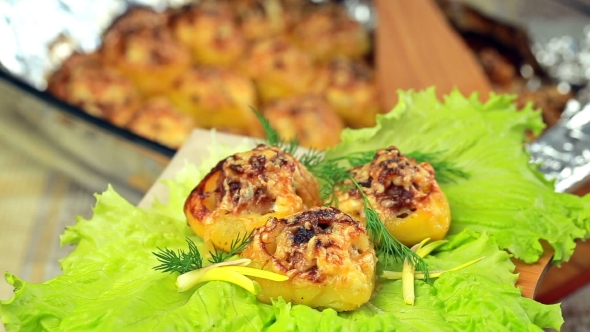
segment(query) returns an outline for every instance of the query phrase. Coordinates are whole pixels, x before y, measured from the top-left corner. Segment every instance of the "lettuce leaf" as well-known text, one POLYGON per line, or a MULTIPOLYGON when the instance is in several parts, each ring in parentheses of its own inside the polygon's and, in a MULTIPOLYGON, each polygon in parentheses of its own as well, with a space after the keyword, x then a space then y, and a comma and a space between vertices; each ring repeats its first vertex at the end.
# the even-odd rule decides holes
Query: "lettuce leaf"
POLYGON ((538 134, 543 127, 540 114, 528 106, 518 112, 512 102, 513 96, 492 95, 487 103, 481 103, 476 94, 466 98, 456 91, 447 96, 444 103, 436 99, 434 88, 419 92, 399 92, 399 104, 389 113, 379 116, 376 127, 357 130, 346 130, 342 136, 342 143, 327 152, 327 159, 337 158, 355 152, 373 150, 393 145, 405 152, 439 153, 439 159, 450 162, 468 174, 469 178, 441 184, 449 200, 452 213, 451 234, 456 234, 468 228, 493 235, 501 247, 508 250, 516 257, 530 263, 537 261, 544 251, 540 240, 548 241, 554 251, 553 263, 558 264, 569 259, 573 252, 576 239, 587 239, 590 235, 590 199, 555 192, 551 183, 547 181, 528 162, 530 157, 523 147, 526 130, 538 134))
MULTIPOLYGON (((79 219, 76 225, 69 228, 61 239, 65 242, 77 244, 76 250, 62 263, 65 274, 41 284, 27 283, 10 274, 5 277, 15 288, 15 298, 0 303, 0 315, 8 330, 64 331, 111 330, 140 331, 148 330, 287 331, 354 331, 358 330, 379 331, 395 329, 412 331, 436 328, 445 331, 480 331, 484 325, 495 331, 524 330, 538 330, 542 327, 560 328, 562 322, 559 306, 543 306, 529 299, 522 298, 519 289, 515 288, 514 266, 506 252, 499 249, 492 237, 469 230, 451 237, 449 242, 426 260, 433 269, 445 269, 482 256, 487 257, 474 266, 444 275, 430 284, 416 281, 418 299, 415 306, 409 307, 402 302, 401 281, 385 281, 372 301, 352 313, 338 313, 332 310, 319 311, 302 305, 292 305, 279 299, 271 305, 262 304, 252 295, 235 285, 213 281, 186 293, 178 293, 174 286, 175 275, 159 273, 151 268, 158 264, 152 254, 158 247, 183 248, 187 235, 202 248, 202 241, 191 234, 183 219, 164 213, 161 203, 156 203, 154 209, 145 210, 132 206, 111 188, 98 197, 92 220, 79 219)), ((182 182, 169 182, 172 190, 191 190, 182 182)), ((185 170, 184 175, 192 173, 197 180, 205 173, 193 167, 185 170)), ((169 204, 180 206, 182 201, 176 203, 173 198, 169 204)))
POLYGON ((98 197, 93 217, 89 220, 81 219, 64 234, 62 241, 77 244, 77 249, 63 262, 63 275, 39 284, 25 282, 10 274, 6 275, 8 282, 15 286, 15 297, 0 303, 0 315, 8 331, 71 331, 106 330, 143 331, 147 330, 244 331, 356 331, 361 329, 369 331, 438 329, 452 331, 481 331, 484 325, 495 331, 526 330, 539 330, 543 327, 560 328, 562 321, 559 306, 545 306, 521 297, 520 290, 514 286, 517 277, 508 253, 499 249, 493 237, 468 230, 449 238, 449 242, 426 260, 433 269, 445 269, 479 257, 486 256, 478 264, 460 271, 447 273, 430 284, 416 280, 417 300, 415 307, 403 304, 401 281, 384 281, 375 298, 355 312, 339 313, 332 310, 319 311, 302 305, 292 305, 279 299, 271 305, 261 303, 250 293, 232 284, 221 282, 211 282, 179 294, 175 287, 175 275, 157 272, 151 268, 159 264, 152 253, 159 247, 184 248, 187 235, 203 250, 203 241, 191 234, 184 220, 153 210, 145 210, 132 206, 111 188, 98 197))
POLYGON ((536 254, 516 244, 511 247, 508 234, 502 233, 507 222, 521 221, 523 225, 510 225, 518 237, 530 242, 543 237, 562 251, 561 260, 569 251, 569 242, 573 237, 586 235, 588 206, 570 195, 550 194, 551 188, 529 167, 526 153, 509 145, 499 150, 494 144, 520 144, 524 128, 539 129, 538 115, 530 110, 515 113, 504 97, 495 97, 486 105, 453 93, 444 105, 435 101, 433 92, 402 94, 400 105, 390 114, 380 118, 378 127, 345 132, 341 146, 328 152, 328 156, 394 144, 405 150, 443 151, 443 156, 471 174, 470 180, 446 185, 444 189, 451 200, 454 220, 458 220, 448 243, 426 259, 433 269, 446 269, 483 256, 482 262, 460 271, 447 273, 430 283, 416 281, 417 300, 414 306, 406 306, 402 299, 401 281, 383 281, 374 298, 354 312, 340 313, 330 309, 319 311, 306 306, 287 303, 280 298, 271 304, 260 303, 253 295, 232 284, 221 282, 210 282, 183 293, 177 293, 174 283, 176 275, 154 271, 152 267, 158 264, 152 252, 164 246, 174 250, 186 247, 185 237, 189 237, 203 250, 203 242, 187 228, 182 209, 184 200, 190 191, 218 160, 244 147, 230 149, 217 147, 200 166, 189 165, 172 181, 167 181, 170 191, 170 200, 166 205, 156 201, 150 209, 137 208, 118 195, 111 187, 98 196, 92 219, 78 218, 75 225, 67 228, 61 239, 63 244, 76 245, 76 249, 61 262, 64 274, 40 284, 29 283, 7 273, 6 280, 15 287, 14 298, 0 302, 0 317, 8 331, 143 331, 147 330, 244 331, 415 331, 430 330, 453 331, 540 331, 544 328, 559 329, 563 322, 559 305, 546 306, 523 297, 515 284, 517 277, 509 254, 499 248, 508 248, 532 259, 536 254), (559 231, 554 230, 556 213, 563 213, 559 231), (539 217, 531 206, 523 206, 525 201, 548 215, 539 217), (503 176, 511 187, 500 190, 503 176), (491 195, 504 195, 497 200, 491 195))

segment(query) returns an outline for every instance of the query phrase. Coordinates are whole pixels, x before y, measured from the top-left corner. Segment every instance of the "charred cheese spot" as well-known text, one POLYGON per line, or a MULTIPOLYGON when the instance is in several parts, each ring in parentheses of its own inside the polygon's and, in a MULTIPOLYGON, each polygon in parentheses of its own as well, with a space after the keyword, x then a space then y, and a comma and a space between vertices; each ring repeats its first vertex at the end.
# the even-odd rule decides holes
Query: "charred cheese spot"
POLYGON ((331 308, 339 311, 354 310, 369 300, 375 286, 375 277, 376 255, 372 244, 363 225, 337 209, 329 207, 317 207, 283 218, 270 218, 265 225, 255 231, 252 243, 243 251, 242 256, 253 260, 250 266, 289 276, 290 280, 283 282, 275 282, 267 280, 257 279, 263 289, 257 298, 266 303, 281 296, 288 302, 307 305, 316 308, 331 308))
MULTIPOLYGON (((417 164, 414 160, 403 156, 396 147, 378 150, 373 160, 369 163, 352 169, 351 173, 354 179, 362 186, 363 190, 390 233, 400 241, 409 246, 416 244, 426 238, 437 240, 444 238, 450 227, 450 210, 447 199, 435 179, 434 170, 430 164, 426 163, 417 164)), ((348 191, 336 190, 335 194, 339 202, 339 208, 364 223, 363 199, 357 188, 348 191)), ((347 179, 345 188, 351 188, 352 182, 347 179)))
POLYGON ((275 147, 260 145, 253 150, 233 155, 218 163, 204 179, 199 183, 186 200, 184 210, 189 224, 195 233, 220 248, 228 250, 230 244, 239 234, 243 236, 250 233, 256 228, 262 226, 270 216, 283 217, 321 204, 317 180, 292 156, 275 147))

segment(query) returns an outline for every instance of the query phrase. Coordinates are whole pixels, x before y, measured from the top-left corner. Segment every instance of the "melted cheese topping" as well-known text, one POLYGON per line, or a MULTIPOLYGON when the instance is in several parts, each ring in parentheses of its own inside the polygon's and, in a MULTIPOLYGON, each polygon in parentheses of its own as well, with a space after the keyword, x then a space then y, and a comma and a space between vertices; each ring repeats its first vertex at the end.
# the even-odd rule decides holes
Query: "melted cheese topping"
POLYGON ((344 56, 350 58, 358 59, 368 53, 370 47, 369 34, 360 23, 351 18, 342 6, 331 4, 323 4, 304 13, 302 19, 295 27, 292 36, 297 45, 311 54, 317 61, 325 63, 338 56, 344 56))
POLYGON ((258 280, 263 290, 257 297, 262 301, 268 303, 279 296, 295 304, 303 304, 318 308, 331 308, 337 310, 354 310, 369 300, 374 288, 376 259, 374 248, 363 226, 347 215, 334 208, 328 207, 320 207, 301 212, 282 219, 272 218, 262 227, 255 232, 253 241, 241 255, 253 260, 250 266, 289 276, 290 280, 283 282, 274 282, 266 280, 258 280))
POLYGON ((231 8, 226 2, 214 0, 208 0, 200 2, 197 6, 187 7, 177 15, 172 18, 172 25, 174 34, 178 40, 192 51, 193 59, 198 63, 210 65, 231 65, 241 56, 246 47, 246 41, 236 22, 231 8))
POLYGON ((340 136, 341 132, 344 128, 344 124, 336 112, 324 99, 317 96, 307 95, 298 96, 274 101, 267 105, 262 111, 271 124, 278 132, 282 139, 288 141, 297 138, 298 142, 303 146, 320 150, 336 145, 340 140, 340 136), (322 131, 317 129, 322 127, 322 131))
POLYGON ((321 204, 317 181, 294 157, 283 152, 279 148, 260 145, 253 150, 233 155, 222 161, 206 176, 192 192, 185 203, 185 211, 189 224, 197 234, 220 248, 229 249, 229 244, 239 235, 249 234, 256 228, 263 225, 270 216, 283 217, 321 204))
POLYGON ((345 121, 348 126, 355 128, 374 126, 376 119, 376 115, 381 112, 380 100, 376 81, 372 69, 362 61, 354 60, 343 58, 336 58, 320 69, 317 79, 314 82, 313 91, 325 96, 327 101, 333 106, 338 113, 345 121))
POLYGON ((180 109, 193 117, 194 121, 202 128, 220 128, 228 130, 242 131, 251 135, 256 135, 261 129, 255 116, 249 107, 257 104, 255 87, 252 81, 246 77, 228 69, 205 66, 198 66, 188 70, 173 82, 173 88, 168 94, 173 103, 180 109))
POLYGON ((155 97, 146 101, 132 119, 127 126, 128 129, 139 135, 155 141, 172 148, 178 149, 188 137, 194 127, 192 118, 182 113, 173 106, 168 99, 161 97, 155 97))
POLYGON ((169 89, 172 81, 190 66, 191 60, 189 50, 176 41, 167 25, 169 17, 168 13, 158 13, 152 10, 143 8, 139 8, 129 11, 118 19, 107 31, 103 39, 103 44, 100 51, 108 64, 114 67, 131 79, 140 89, 145 94, 161 93, 169 89))
POLYGON ((282 5, 279 0, 235 0, 231 2, 235 8, 236 14, 239 22, 240 28, 243 32, 247 40, 258 40, 276 36, 284 32, 287 27, 287 16, 282 5))
MULTIPOLYGON (((380 216, 388 231, 404 244, 409 245, 415 244, 426 238, 436 240, 444 238, 450 226, 450 209, 444 193, 440 189, 434 175, 434 170, 430 164, 426 163, 417 164, 414 160, 403 156, 396 147, 378 150, 373 160, 369 163, 352 169, 351 174, 363 189, 364 193, 380 216)), ((349 180, 345 182, 353 190, 345 191, 336 190, 335 194, 339 201, 339 208, 364 223, 363 198, 349 180)))
POLYGON ((294 46, 286 38, 278 37, 255 42, 252 47, 244 64, 244 69, 256 82, 262 100, 266 102, 274 99, 301 94, 307 91, 315 75, 315 71, 312 60, 304 51, 294 46))
POLYGON ((68 58, 59 70, 51 76, 48 82, 48 91, 57 97, 81 108, 91 115, 105 119, 118 126, 125 126, 140 106, 140 97, 138 91, 130 80, 111 68, 106 67, 100 60, 97 54, 75 54, 68 58))

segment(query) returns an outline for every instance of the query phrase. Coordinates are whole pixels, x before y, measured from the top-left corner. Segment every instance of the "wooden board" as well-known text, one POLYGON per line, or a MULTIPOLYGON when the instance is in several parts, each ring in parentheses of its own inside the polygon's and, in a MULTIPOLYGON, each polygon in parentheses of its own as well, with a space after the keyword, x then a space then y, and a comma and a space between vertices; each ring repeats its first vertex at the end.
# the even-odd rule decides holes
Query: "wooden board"
POLYGON ((477 91, 484 99, 491 90, 491 85, 473 53, 468 47, 458 33, 451 27, 443 13, 433 0, 375 0, 378 24, 375 35, 375 53, 376 73, 384 108, 390 109, 397 104, 397 90, 419 90, 434 86, 439 97, 446 95, 455 88, 467 95, 477 91))
MULTIPOLYGON (((253 139, 244 137, 220 133, 211 134, 213 132, 202 130, 195 130, 171 161, 156 183, 152 186, 140 202, 139 207, 148 208, 153 203, 155 198, 162 202, 167 202, 168 198, 168 189, 162 182, 162 180, 172 179, 187 163, 198 164, 204 159, 209 156, 209 149, 216 144, 222 144, 230 146, 236 146, 244 142, 254 142, 253 139)), ((545 271, 552 256, 552 252, 547 249, 542 258, 535 264, 526 264, 523 262, 515 260, 516 268, 516 273, 520 274, 517 285, 522 287, 523 296, 533 298, 536 293, 537 286, 545 271)))

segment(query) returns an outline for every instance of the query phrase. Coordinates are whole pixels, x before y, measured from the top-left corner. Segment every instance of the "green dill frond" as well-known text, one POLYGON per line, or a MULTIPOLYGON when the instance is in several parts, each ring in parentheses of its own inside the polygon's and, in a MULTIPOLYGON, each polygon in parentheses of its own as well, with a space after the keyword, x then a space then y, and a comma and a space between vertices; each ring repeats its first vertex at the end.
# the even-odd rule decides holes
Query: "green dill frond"
POLYGON ((167 248, 161 249, 159 247, 157 252, 152 252, 161 263, 161 264, 153 268, 155 270, 159 270, 163 272, 178 272, 181 274, 198 269, 202 268, 202 258, 194 242, 190 238, 185 238, 189 248, 188 253, 181 249, 176 252, 167 248))
POLYGON ((416 151, 405 154, 407 157, 415 159, 419 163, 426 162, 432 165, 435 171, 435 175, 437 182, 443 184, 456 183, 460 179, 469 179, 469 174, 458 168, 451 162, 444 160, 440 160, 441 153, 439 152, 426 153, 418 151, 416 151))
POLYGON ((319 163, 307 168, 318 180, 320 184, 320 198, 328 205, 333 206, 337 206, 338 204, 333 194, 335 188, 343 185, 343 181, 349 178, 350 174, 348 169, 340 164, 337 160, 333 160, 319 163))
POLYGON ((230 251, 226 252, 221 249, 214 247, 214 251, 210 252, 211 258, 207 260, 213 264, 222 262, 226 261, 230 258, 244 250, 248 244, 252 243, 252 235, 254 231, 249 233, 245 233, 243 237, 239 234, 237 236, 230 244, 230 251))
POLYGON ((367 151, 362 151, 354 153, 351 154, 347 156, 346 160, 347 160, 351 167, 355 167, 363 165, 369 163, 374 159, 376 152, 376 150, 371 150, 367 151))
POLYGON ((367 230, 375 246, 378 255, 384 258, 384 266, 386 269, 394 264, 395 261, 402 262, 407 259, 414 265, 415 269, 423 272, 428 282, 428 267, 426 263, 417 253, 413 251, 398 240, 388 231, 366 195, 354 178, 350 178, 360 193, 363 198, 363 205, 365 216, 367 230))
POLYGON ((303 165, 309 170, 313 169, 319 165, 324 161, 324 155, 322 151, 317 150, 313 149, 310 149, 307 151, 302 155, 297 158, 302 165, 303 165))
POLYGON ((263 128, 268 144, 272 146, 277 146, 281 144, 281 140, 279 135, 277 131, 273 128, 268 119, 259 111, 252 106, 251 109, 257 118, 263 128))
POLYGON ((283 151, 290 154, 295 154, 298 148, 298 142, 296 138, 287 142, 281 139, 279 134, 277 130, 273 127, 268 119, 259 111, 253 107, 250 107, 253 112, 257 118, 264 130, 268 146, 269 145, 279 147, 283 151))

